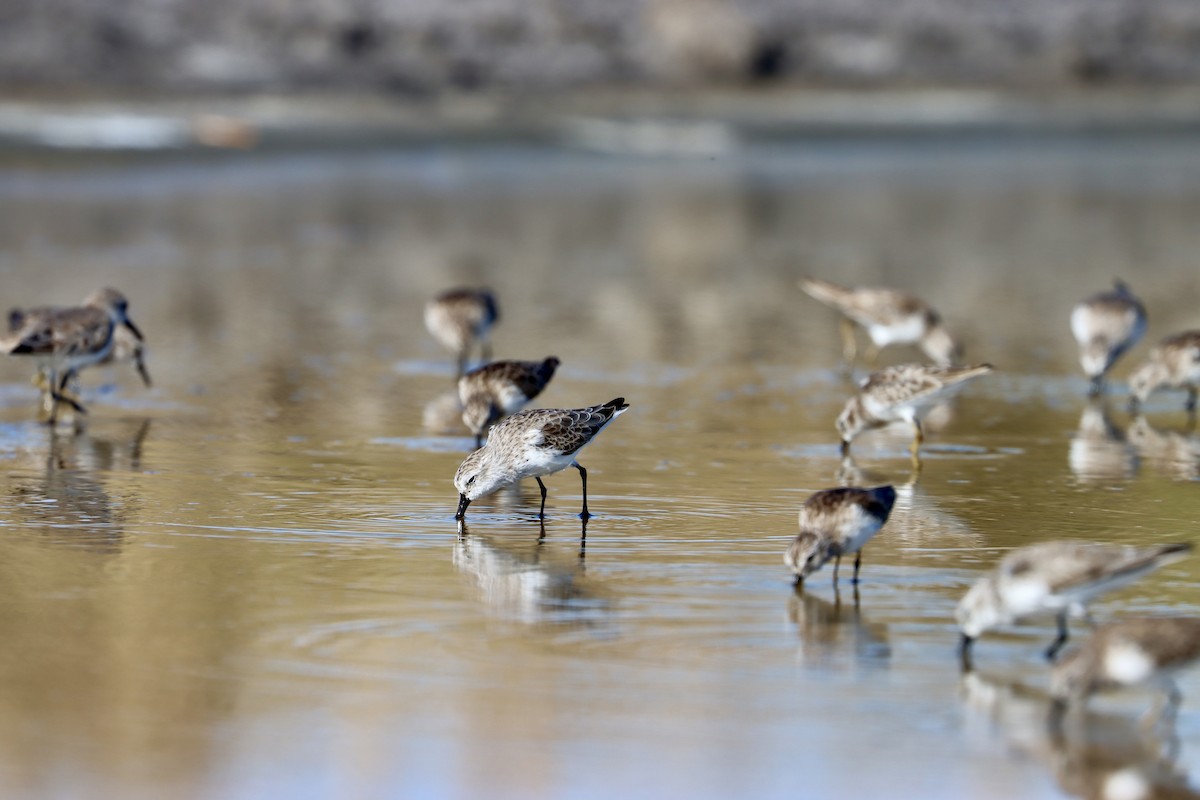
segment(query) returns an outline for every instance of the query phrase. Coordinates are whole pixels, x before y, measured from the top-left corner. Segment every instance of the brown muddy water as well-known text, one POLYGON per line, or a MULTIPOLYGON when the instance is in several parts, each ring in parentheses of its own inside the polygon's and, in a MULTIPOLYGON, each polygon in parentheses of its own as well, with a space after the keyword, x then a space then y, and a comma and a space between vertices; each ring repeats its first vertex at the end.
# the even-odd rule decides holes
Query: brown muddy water
MULTIPOLYGON (((1121 379, 1162 335, 1199 324, 1200 148, 1191 140, 1147 136, 1105 140, 913 138, 771 142, 705 159, 637 159, 518 144, 321 153, 8 160, 0 179, 0 271, 7 305, 71 304, 101 284, 122 288, 149 343, 150 392, 127 365, 85 373, 86 428, 38 426, 30 366, 13 357, 0 364, 0 791, 7 797, 373 798, 378 797, 1037 797, 1186 794, 1200 770, 1200 672, 1185 674, 1176 743, 1138 728, 1146 692, 1099 702, 1083 730, 1052 737, 1044 724, 1048 619, 980 642, 977 674, 960 676, 951 610, 970 582, 1008 548, 1052 537, 1144 543, 1198 538, 1200 439, 1187 430, 1180 395, 1159 395, 1132 421, 1120 385, 1107 406, 1088 407, 1066 320, 1073 302, 1123 276, 1149 307, 1150 335, 1115 371, 1121 379), (582 540, 575 471, 552 476, 544 540, 539 541, 534 484, 474 503, 467 536, 455 532, 452 475, 471 443, 446 407, 452 361, 423 330, 421 304, 440 289, 463 283, 493 285, 503 310, 493 341, 501 357, 561 357, 564 366, 537 404, 574 407, 624 396, 632 407, 584 453, 594 516, 582 540), (936 304, 973 357, 997 365, 932 422, 923 472, 911 475, 903 430, 862 438, 853 464, 840 464, 832 422, 851 384, 840 368, 836 318, 795 288, 801 274, 910 287, 936 304), (846 479, 897 483, 901 496, 889 526, 868 546, 857 601, 848 583, 836 595, 826 569, 796 596, 781 559, 805 497, 846 479)), ((1164 570, 1094 607, 1099 619, 1141 612, 1200 613, 1200 558, 1164 570)))

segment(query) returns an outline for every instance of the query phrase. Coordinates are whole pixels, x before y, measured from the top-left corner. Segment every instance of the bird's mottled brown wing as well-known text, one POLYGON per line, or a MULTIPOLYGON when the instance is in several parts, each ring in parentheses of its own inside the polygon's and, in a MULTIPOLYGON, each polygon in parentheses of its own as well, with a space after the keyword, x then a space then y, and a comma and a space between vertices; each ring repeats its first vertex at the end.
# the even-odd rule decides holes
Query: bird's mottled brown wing
POLYGON ((1160 357, 1169 358, 1175 353, 1184 353, 1187 360, 1192 361, 1200 361, 1200 331, 1192 330, 1170 336, 1162 340, 1159 346, 1160 357))
POLYGON ((1077 587, 1142 571, 1161 561, 1165 562, 1171 556, 1182 555, 1190 550, 1189 545, 1170 545, 1162 547, 1137 547, 1085 542, 1051 541, 1023 548, 1017 551, 1004 562, 1002 569, 1009 577, 1017 578, 1036 569, 1044 576, 1050 592, 1059 593, 1077 587))
POLYGON ((497 424, 492 430, 489 441, 489 447, 494 440, 499 447, 511 440, 563 454, 574 453, 588 443, 614 416, 628 407, 621 397, 606 404, 580 409, 536 409, 519 412, 497 424))
POLYGON ((70 308, 37 310, 23 314, 23 325, 6 343, 8 352, 16 354, 49 355, 65 356, 93 351, 102 348, 112 333, 112 324, 106 312, 92 307, 74 307, 70 308))
POLYGON ((882 402, 889 405, 936 393, 946 385, 939 369, 910 364, 890 367, 870 375, 861 388, 861 394, 870 395, 882 402))
POLYGON ((584 409, 563 410, 556 416, 546 421, 542 428, 542 441, 541 446, 564 454, 574 453, 588 443, 612 417, 616 409, 610 406, 597 406, 584 409))

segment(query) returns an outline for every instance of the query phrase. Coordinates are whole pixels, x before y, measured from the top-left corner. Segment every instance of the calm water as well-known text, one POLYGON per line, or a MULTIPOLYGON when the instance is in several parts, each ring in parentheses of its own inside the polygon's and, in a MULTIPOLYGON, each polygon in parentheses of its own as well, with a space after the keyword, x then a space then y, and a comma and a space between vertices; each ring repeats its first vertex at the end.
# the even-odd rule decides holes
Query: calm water
MULTIPOLYGON (((11 358, 0 365, 0 787, 10 797, 933 797, 1089 797, 1128 787, 1181 793, 1200 772, 1200 672, 1183 676, 1178 759, 1136 727, 1146 693, 1099 703, 1086 732, 1063 741, 1046 734, 1042 648, 1052 633, 1049 621, 980 642, 978 675, 959 676, 951 609, 969 583, 1007 548, 1055 536, 1139 543, 1196 538, 1200 438, 1186 432, 1181 395, 1156 395, 1145 419, 1130 420, 1122 397, 1089 409, 1066 325, 1073 302, 1123 276, 1150 308, 1150 336, 1116 371, 1122 378, 1158 337, 1200 323, 1194 298, 1200 243, 1200 145, 1180 140, 1013 142, 938 140, 780 143, 710 160, 634 160, 524 147, 49 163, 0 173, 0 266, 8 304, 72 303, 102 283, 123 288, 150 343, 151 392, 127 365, 83 378, 92 413, 83 432, 37 426, 30 365, 11 358), (633 407, 585 452, 594 517, 581 540, 577 474, 551 476, 545 539, 539 543, 535 484, 474 503, 467 537, 455 534, 453 472, 471 443, 447 407, 451 362, 422 329, 421 304, 437 290, 460 283, 490 283, 502 302, 498 355, 564 360, 540 404, 573 407, 625 396, 633 407), (804 273, 911 287, 933 301, 976 358, 998 365, 933 422, 923 473, 910 475, 905 431, 864 437, 853 465, 839 464, 832 422, 851 384, 839 369, 836 319, 794 287, 804 273), (806 496, 847 479, 898 483, 901 497, 891 523, 866 550, 861 596, 834 593, 825 570, 797 597, 780 558, 806 496)), ((1174 565, 1096 607, 1098 618, 1138 612, 1200 613, 1200 558, 1174 565)))

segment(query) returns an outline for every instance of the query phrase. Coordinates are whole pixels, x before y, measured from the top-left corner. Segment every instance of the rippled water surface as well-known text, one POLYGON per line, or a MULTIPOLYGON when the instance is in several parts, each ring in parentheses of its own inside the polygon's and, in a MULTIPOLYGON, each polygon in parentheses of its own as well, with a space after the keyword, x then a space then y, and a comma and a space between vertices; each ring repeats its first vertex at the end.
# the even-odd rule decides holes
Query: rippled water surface
MULTIPOLYGON (((1107 405, 1088 406, 1066 325, 1073 302, 1123 276, 1150 308, 1150 336, 1115 371, 1122 379, 1155 338, 1195 325, 1200 234, 1200 147, 1184 140, 1014 141, 925 140, 776 143, 712 160, 633 160, 517 146, 340 153, 49 162, 0 174, 0 268, 9 305, 70 304, 103 283, 122 287, 149 342, 150 392, 126 364, 84 374, 85 428, 38 426, 31 366, 13 357, 0 364, 0 785, 9 797, 1020 797, 1105 796, 1115 788, 1184 793, 1200 767, 1200 673, 1184 674, 1176 760, 1137 727, 1146 692, 1098 703, 1084 733, 1063 739, 1046 731, 1042 648, 1053 631, 1046 620, 980 642, 978 674, 959 675, 952 608, 969 583, 1007 548, 1051 537, 1147 542, 1196 538, 1200 439, 1187 429, 1180 395, 1160 395, 1131 420, 1120 385, 1107 405), (421 304, 440 289, 463 283, 493 285, 503 307, 494 345, 502 357, 559 356, 564 364, 538 404, 577 407, 624 395, 632 407, 583 454, 595 518, 582 530, 576 472, 553 475, 543 539, 533 484, 474 503, 465 537, 455 532, 453 472, 472 444, 453 407, 451 360, 423 330, 421 304), (802 274, 909 287, 936 304, 973 357, 998 366, 932 420, 923 471, 912 474, 904 430, 867 435, 841 464, 832 421, 853 383, 840 368, 836 317, 795 288, 802 274), (900 498, 890 523, 866 551, 860 592, 821 571, 798 596, 780 559, 808 494, 844 481, 897 483, 900 498)), ((1096 606, 1095 615, 1200 611, 1200 558, 1173 565, 1096 606)))

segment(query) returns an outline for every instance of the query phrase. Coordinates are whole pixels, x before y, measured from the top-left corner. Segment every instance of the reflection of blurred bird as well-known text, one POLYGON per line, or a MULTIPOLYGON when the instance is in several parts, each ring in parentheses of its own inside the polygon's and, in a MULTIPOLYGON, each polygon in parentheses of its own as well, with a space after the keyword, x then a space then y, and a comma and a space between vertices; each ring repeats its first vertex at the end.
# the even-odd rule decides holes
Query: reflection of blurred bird
POLYGON ((1179 559, 1191 551, 1191 544, 1175 544, 1139 547, 1135 546, 1069 541, 1047 541, 1023 547, 1009 553, 995 569, 981 577, 960 601, 955 616, 962 632, 962 656, 964 665, 970 665, 970 649, 973 641, 985 631, 1039 614, 1056 614, 1059 634, 1044 655, 1051 660, 1068 639, 1067 614, 1085 615, 1087 606, 1095 597, 1131 583, 1144 574, 1179 559))
POLYGON ((1174 476, 1184 480, 1193 480, 1200 476, 1200 437, 1191 432, 1183 432, 1154 428, 1144 416, 1137 416, 1127 430, 1128 441, 1143 459, 1174 476))
POLYGON ((1130 386, 1132 394, 1132 404, 1135 410, 1155 391, 1162 388, 1187 390, 1185 407, 1189 414, 1195 414, 1198 388, 1200 384, 1200 331, 1192 330, 1166 337, 1152 350, 1147 359, 1130 377, 1130 386))
POLYGON ((483 434, 499 420, 520 410, 539 394, 553 377, 560 362, 558 358, 551 356, 540 362, 530 361, 496 361, 470 371, 459 378, 458 391, 463 408, 462 421, 476 437, 476 447, 481 446, 483 434))
POLYGON ((446 435, 460 434, 465 432, 462 416, 462 406, 457 390, 442 392, 424 405, 422 420, 424 429, 432 433, 446 435))
POLYGON ((139 343, 143 336, 127 315, 128 301, 119 291, 107 288, 94 292, 78 307, 44 307, 25 311, 12 310, 9 316, 10 334, 0 345, 0 350, 9 354, 34 356, 45 376, 49 401, 49 423, 56 421, 58 405, 64 402, 82 414, 86 411, 76 399, 65 395, 66 387, 80 369, 113 357, 117 328, 124 327, 139 343))
POLYGON ((1138 464, 1136 450, 1126 441, 1122 432, 1112 421, 1110 410, 1102 398, 1095 398, 1083 409, 1077 433, 1071 439, 1068 456, 1069 467, 1076 478, 1085 483, 1129 479, 1136 473, 1138 464))
POLYGON ((842 605, 839 594, 835 591, 835 600, 831 602, 798 589, 788 599, 788 618, 795 625, 802 644, 802 653, 806 661, 823 662, 839 654, 846 654, 867 661, 883 661, 891 656, 887 625, 863 621, 855 590, 855 603, 848 609, 842 605))
POLYGON ((1071 329, 1080 349, 1080 360, 1083 371, 1091 381, 1090 394, 1095 395, 1102 391, 1105 376, 1117 359, 1128 349, 1138 342, 1146 330, 1147 321, 1145 309, 1126 284, 1118 279, 1112 291, 1097 294, 1082 301, 1073 309, 1070 320, 1071 329))
POLYGON ((524 552, 511 545, 468 534, 465 527, 456 544, 453 557, 455 566, 461 571, 474 577, 482 592, 483 599, 488 608, 501 616, 528 624, 552 623, 559 624, 594 624, 610 612, 610 602, 597 596, 584 577, 582 550, 576 563, 543 564, 541 559, 542 545, 540 539, 524 552))
POLYGON ((803 504, 799 516, 799 533, 785 552, 784 561, 796 575, 796 584, 800 585, 807 576, 818 570, 831 559, 835 559, 833 581, 836 586, 841 556, 856 553, 853 582, 858 582, 863 546, 885 525, 897 494, 892 486, 882 486, 872 489, 842 487, 818 491, 803 504))
POLYGON ((881 349, 893 344, 917 344, 932 361, 941 366, 951 366, 960 355, 956 344, 946 329, 936 311, 917 297, 895 289, 862 287, 849 288, 817 279, 800 280, 800 287, 813 298, 843 313, 842 328, 845 360, 853 362, 856 352, 854 323, 866 330, 872 342, 867 362, 873 362, 881 349))
POLYGON ((847 401, 836 422, 842 441, 842 454, 848 453, 852 441, 862 432, 895 421, 906 421, 912 426, 914 433, 911 450, 914 461, 918 459, 918 451, 924 437, 921 420, 928 411, 969 380, 992 371, 992 367, 986 364, 970 367, 941 368, 915 364, 906 364, 883 369, 869 376, 863 383, 858 394, 847 401))
POLYGON ((457 374, 461 376, 466 368, 470 350, 479 342, 481 349, 481 356, 484 361, 490 360, 491 352, 489 338, 490 330, 499 317, 496 301, 489 289, 456 288, 443 293, 428 302, 425 307, 424 318, 427 329, 442 345, 455 352, 457 359, 457 374))
POLYGON ((87 433, 64 436, 51 429, 41 479, 16 484, 9 506, 25 527, 37 529, 50 540, 74 546, 85 546, 106 552, 117 548, 122 539, 119 511, 114 511, 113 502, 97 474, 119 470, 140 471, 143 447, 152 422, 145 418, 129 438, 100 438, 87 433))

